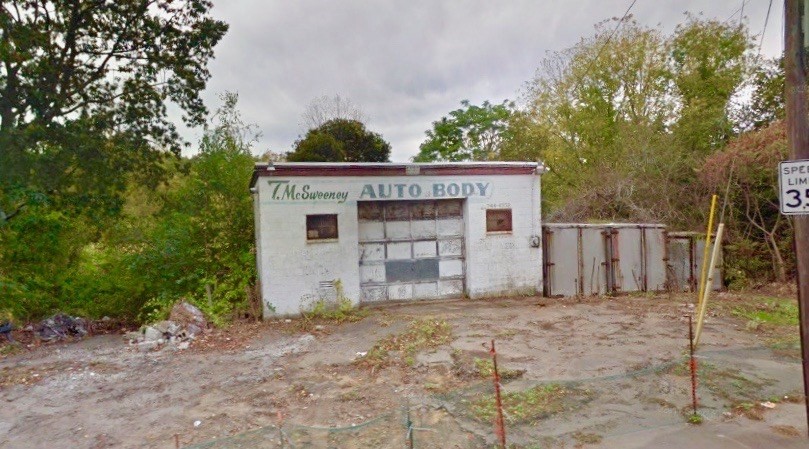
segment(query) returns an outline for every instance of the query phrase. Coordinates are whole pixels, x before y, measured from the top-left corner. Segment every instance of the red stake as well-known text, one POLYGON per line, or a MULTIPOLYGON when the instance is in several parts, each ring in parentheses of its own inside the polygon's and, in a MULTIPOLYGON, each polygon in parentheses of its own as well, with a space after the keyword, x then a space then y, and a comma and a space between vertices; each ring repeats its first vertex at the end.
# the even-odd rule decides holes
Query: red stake
POLYGON ((691 376, 692 398, 693 413, 696 415, 698 405, 696 392, 697 382, 696 378, 697 364, 694 354, 694 343, 693 332, 692 315, 688 314, 689 322, 689 332, 690 354, 690 370, 691 376))
POLYGON ((498 370, 496 358, 495 341, 493 338, 491 342, 490 354, 492 355, 493 365, 493 379, 494 383, 497 412, 495 427, 496 434, 499 440, 501 449, 506 449, 506 438, 502 403, 500 387, 500 378, 498 370))

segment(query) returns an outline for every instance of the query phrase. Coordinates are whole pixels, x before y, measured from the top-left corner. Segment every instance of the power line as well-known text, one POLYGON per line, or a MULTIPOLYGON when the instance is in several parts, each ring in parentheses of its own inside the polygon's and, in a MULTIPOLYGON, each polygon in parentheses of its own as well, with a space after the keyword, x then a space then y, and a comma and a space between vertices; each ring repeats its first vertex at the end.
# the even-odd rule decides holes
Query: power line
POLYGON ((773 1, 774 0, 770 0, 769 3, 767 12, 761 37, 759 45, 757 54, 760 55, 767 27, 773 1))
MULTIPOLYGON (((729 16, 723 21, 723 24, 728 22, 729 21, 737 14, 741 12, 743 12, 745 4, 746 4, 747 0, 743 0, 742 5, 738 8, 729 16)), ((741 22, 741 16, 740 18, 740 24, 741 22)))
POLYGON ((624 22, 630 11, 635 4, 637 0, 633 0, 621 18, 616 25, 612 32, 607 39, 600 49, 595 58, 591 61, 591 65, 600 59, 600 57, 603 52, 620 27, 624 22))

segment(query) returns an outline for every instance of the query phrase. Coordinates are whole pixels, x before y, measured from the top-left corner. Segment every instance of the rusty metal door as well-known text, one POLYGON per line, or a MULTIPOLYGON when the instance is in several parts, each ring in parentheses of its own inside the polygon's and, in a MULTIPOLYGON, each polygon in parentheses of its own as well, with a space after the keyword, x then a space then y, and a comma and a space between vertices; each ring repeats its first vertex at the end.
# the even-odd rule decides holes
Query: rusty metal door
POLYGON ((463 200, 447 200, 358 202, 358 228, 361 301, 368 302, 387 300, 401 300, 462 297, 464 292, 465 269, 464 262, 464 239, 463 200))

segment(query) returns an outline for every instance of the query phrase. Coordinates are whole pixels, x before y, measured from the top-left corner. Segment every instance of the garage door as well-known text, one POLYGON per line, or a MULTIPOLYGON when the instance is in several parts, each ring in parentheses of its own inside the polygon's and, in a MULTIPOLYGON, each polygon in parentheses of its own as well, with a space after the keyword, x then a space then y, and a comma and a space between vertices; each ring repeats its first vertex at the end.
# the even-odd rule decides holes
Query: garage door
POLYGON ((463 200, 358 202, 359 236, 359 261, 362 302, 370 302, 389 300, 399 300, 461 297, 464 292, 464 243, 463 200))

